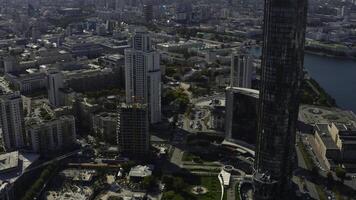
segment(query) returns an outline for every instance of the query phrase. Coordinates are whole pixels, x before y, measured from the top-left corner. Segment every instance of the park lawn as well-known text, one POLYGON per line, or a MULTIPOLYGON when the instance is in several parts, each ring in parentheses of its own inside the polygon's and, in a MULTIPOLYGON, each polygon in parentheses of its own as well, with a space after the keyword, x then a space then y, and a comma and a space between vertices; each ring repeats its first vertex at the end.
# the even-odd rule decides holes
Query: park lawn
MULTIPOLYGON (((221 188, 220 183, 217 176, 201 176, 200 178, 199 176, 201 186, 202 186, 208 189, 208 193, 207 193, 203 195, 194 195, 196 198, 196 200, 220 200, 221 196, 221 188)), ((193 184, 191 188, 194 187, 193 184)))
MULTIPOLYGON (((198 176, 200 175, 188 174, 190 175, 184 174, 186 175, 175 175, 176 178, 179 177, 183 179, 185 186, 181 190, 169 191, 176 193, 176 196, 180 196, 184 199, 189 200, 220 200, 221 198, 221 188, 219 180, 217 175, 211 176, 206 175, 198 176), (205 194, 199 195, 196 195, 191 192, 193 187, 195 187, 196 186, 201 186, 207 189, 209 191, 205 194)), ((170 200, 174 198, 166 199, 169 197, 165 197, 164 200, 170 200)), ((227 198, 225 197, 224 196, 224 200, 227 198)))

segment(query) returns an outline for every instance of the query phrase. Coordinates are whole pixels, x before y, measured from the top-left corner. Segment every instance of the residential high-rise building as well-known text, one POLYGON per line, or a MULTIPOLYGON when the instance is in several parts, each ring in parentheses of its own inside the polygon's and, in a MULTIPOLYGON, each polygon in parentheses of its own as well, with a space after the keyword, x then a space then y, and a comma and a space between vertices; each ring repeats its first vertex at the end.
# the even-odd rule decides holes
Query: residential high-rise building
POLYGON ((144 5, 143 7, 143 11, 146 23, 148 23, 152 22, 153 18, 153 5, 151 1, 147 1, 144 5))
POLYGON ((2 136, 3 147, 7 152, 19 149, 25 146, 26 137, 25 139, 24 121, 23 106, 21 96, 19 92, 8 94, 4 94, 0 95, 0 125, 2 136))
POLYGON ((118 148, 121 154, 133 157, 143 157, 148 154, 149 148, 149 128, 148 117, 147 106, 143 104, 139 104, 135 103, 136 104, 124 104, 120 106, 118 114, 117 138, 118 148))
POLYGON ((259 110, 259 121, 256 153, 255 162, 255 173, 254 177, 255 189, 255 199, 286 199, 288 190, 291 182, 291 174, 293 167, 297 122, 298 116, 301 86, 303 74, 304 49, 307 9, 307 0, 265 0, 263 48, 262 57, 262 67, 259 110))
POLYGON ((150 123, 154 124, 161 121, 161 81, 160 60, 159 53, 153 50, 150 37, 147 32, 136 32, 132 39, 132 48, 125 50, 125 70, 126 92, 126 103, 130 104, 135 103, 147 104, 148 106, 149 115, 150 123))
POLYGON ((47 121, 36 121, 33 123, 31 122, 35 120, 30 120, 26 125, 26 130, 28 137, 29 142, 29 146, 31 147, 34 152, 39 153, 43 156, 47 156, 51 153, 55 153, 73 148, 76 142, 76 131, 75 120, 74 116, 61 116, 61 117, 47 121))
POLYGON ((182 1, 177 1, 176 10, 176 20, 178 23, 187 24, 191 23, 193 11, 192 1, 190 0, 180 0, 182 1))
POLYGON ((60 72, 56 70, 49 70, 47 73, 47 83, 48 97, 50 105, 54 107, 59 107, 63 105, 63 101, 60 93, 60 89, 64 87, 64 85, 63 74, 60 72))
POLYGON ((252 66, 251 58, 246 54, 238 54, 240 55, 233 54, 231 60, 231 82, 230 86, 232 87, 251 88, 252 84, 252 76, 253 68, 252 70, 253 64, 252 66))
POLYGON ((117 133, 117 123, 118 125, 117 118, 117 113, 113 113, 103 112, 93 116, 93 130, 100 138, 109 143, 112 144, 116 143, 117 133))

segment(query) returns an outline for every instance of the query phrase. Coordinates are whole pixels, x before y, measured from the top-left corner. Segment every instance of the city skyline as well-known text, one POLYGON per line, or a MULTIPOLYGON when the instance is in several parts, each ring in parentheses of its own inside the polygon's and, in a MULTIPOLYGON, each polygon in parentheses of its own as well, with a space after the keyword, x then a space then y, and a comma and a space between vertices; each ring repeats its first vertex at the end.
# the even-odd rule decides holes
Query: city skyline
POLYGON ((356 198, 356 62, 356 0, 98 0, 0 0, 0 200, 62 199, 141 200, 278 200, 330 199, 343 200, 356 198))

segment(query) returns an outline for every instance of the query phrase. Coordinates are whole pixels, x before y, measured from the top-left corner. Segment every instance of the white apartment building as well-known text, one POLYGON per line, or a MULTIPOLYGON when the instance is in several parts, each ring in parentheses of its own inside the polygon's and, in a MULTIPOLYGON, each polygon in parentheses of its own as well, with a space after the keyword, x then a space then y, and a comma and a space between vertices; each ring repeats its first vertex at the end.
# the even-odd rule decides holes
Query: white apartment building
POLYGON ((19 92, 16 92, 11 94, 6 94, 0 95, 0 126, 2 137, 3 146, 6 151, 11 151, 19 149, 25 146, 24 123, 23 107, 22 102, 21 96, 19 92))
POLYGON ((253 67, 252 62, 249 56, 247 55, 240 55, 232 54, 231 59, 231 87, 250 88, 251 88, 252 84, 252 77, 253 67))
POLYGON ((43 155, 51 152, 60 151, 71 147, 75 144, 76 140, 76 135, 75 120, 74 116, 62 116, 56 119, 50 121, 38 122, 31 124, 27 124, 27 134, 29 138, 29 142, 33 152, 39 153, 43 155))
POLYGON ((147 104, 149 108, 149 119, 152 124, 157 123, 161 121, 161 81, 160 60, 159 53, 153 50, 150 37, 147 32, 136 32, 132 39, 132 48, 125 50, 125 64, 126 98, 126 103, 138 103, 147 104))

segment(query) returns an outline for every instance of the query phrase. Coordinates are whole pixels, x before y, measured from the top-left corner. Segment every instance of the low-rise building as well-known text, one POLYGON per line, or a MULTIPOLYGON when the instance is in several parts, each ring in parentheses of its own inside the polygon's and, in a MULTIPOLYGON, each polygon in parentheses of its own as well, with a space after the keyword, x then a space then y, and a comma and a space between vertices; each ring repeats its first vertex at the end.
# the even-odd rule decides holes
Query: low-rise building
POLYGON ((131 169, 129 173, 129 179, 132 181, 139 181, 146 177, 151 176, 154 169, 154 166, 143 166, 139 165, 132 168, 131 169))
POLYGON ((122 87, 124 87, 125 81, 125 58, 123 55, 117 54, 114 54, 110 55, 104 56, 98 59, 99 64, 104 67, 107 68, 111 68, 115 74, 118 80, 119 85, 122 87))
POLYGON ((112 69, 108 68, 99 68, 97 69, 87 69, 71 71, 67 71, 63 72, 65 81, 67 86, 77 92, 79 92, 94 91, 112 87, 117 85, 118 79, 112 69))
POLYGON ((68 41, 64 43, 63 44, 63 48, 74 55, 80 57, 84 56, 89 57, 96 57, 100 56, 103 50, 103 48, 98 44, 96 44, 92 42, 75 42, 73 39, 72 41, 68 41))
POLYGON ((24 184, 22 178, 26 170, 28 170, 34 162, 38 160, 39 156, 40 155, 27 153, 22 153, 18 151, 12 152, 0 155, 1 164, 0 167, 0 200, 9 200, 18 199, 17 194, 19 193, 18 189, 21 188, 16 186, 24 184))
POLYGON ((319 124, 315 125, 315 132, 314 134, 316 146, 317 148, 315 149, 329 169, 333 169, 335 167, 334 163, 342 163, 340 164, 349 163, 355 163, 356 155, 356 131, 355 127, 350 125, 329 123, 325 123, 323 124, 319 124))
POLYGON ((60 174, 68 180, 74 182, 79 183, 85 185, 92 182, 96 173, 96 171, 94 170, 90 170, 82 169, 84 170, 78 169, 67 169, 63 171, 60 174))
POLYGON ((21 91, 21 93, 28 94, 32 93, 39 90, 45 89, 46 83, 46 76, 44 73, 40 72, 34 72, 36 73, 16 74, 5 74, 5 79, 10 82, 10 85, 14 87, 17 90, 21 91))

